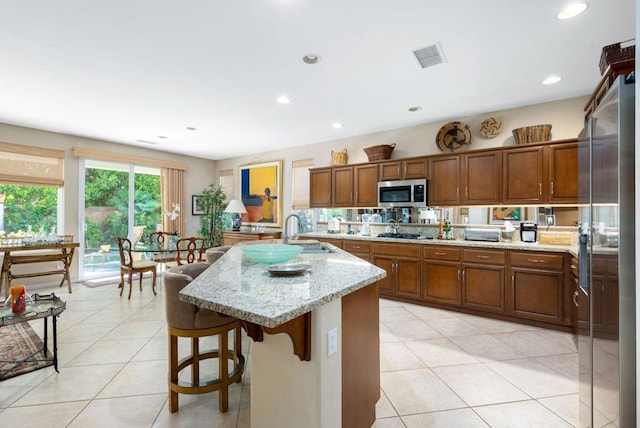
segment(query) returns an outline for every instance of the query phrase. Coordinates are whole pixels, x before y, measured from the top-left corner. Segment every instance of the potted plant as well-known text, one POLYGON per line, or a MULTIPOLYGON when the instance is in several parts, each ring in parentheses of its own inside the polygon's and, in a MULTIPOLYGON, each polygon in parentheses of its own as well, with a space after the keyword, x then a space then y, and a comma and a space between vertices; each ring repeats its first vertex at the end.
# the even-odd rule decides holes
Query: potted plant
POLYGON ((203 213, 200 219, 200 225, 199 234, 205 239, 205 247, 210 247, 222 245, 222 233, 224 226, 224 211, 227 205, 225 201, 226 196, 219 185, 214 184, 210 184, 201 194, 197 199, 198 206, 202 209, 203 213))

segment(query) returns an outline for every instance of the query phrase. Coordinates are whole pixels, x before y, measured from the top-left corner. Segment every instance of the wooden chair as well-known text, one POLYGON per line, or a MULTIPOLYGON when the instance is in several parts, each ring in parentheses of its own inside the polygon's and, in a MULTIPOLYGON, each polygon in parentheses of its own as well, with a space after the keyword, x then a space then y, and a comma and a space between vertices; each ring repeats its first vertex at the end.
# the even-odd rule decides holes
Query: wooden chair
POLYGON ((171 413, 178 411, 178 394, 202 394, 218 390, 219 411, 224 412, 228 410, 229 385, 240 382, 244 371, 245 359, 241 352, 241 332, 237 318, 226 316, 179 300, 179 291, 210 266, 203 261, 174 267, 168 270, 163 275, 166 313, 169 339, 169 409, 171 413), (200 379, 200 361, 213 358, 218 360, 217 378, 200 379), (200 351, 198 338, 218 335, 218 349, 200 351), (178 347, 179 337, 191 339, 191 354, 180 360, 178 347), (180 372, 189 366, 191 373, 190 383, 185 379, 180 379, 180 372), (233 349, 230 349, 229 334, 233 330, 233 349), (229 362, 233 366, 230 372, 229 362))
POLYGON ((189 264, 191 263, 205 261, 204 256, 204 239, 197 237, 190 237, 188 238, 181 238, 176 243, 176 261, 177 265, 189 264))
POLYGON ((124 275, 128 274, 129 290, 128 298, 131 299, 132 285, 132 277, 134 273, 138 273, 140 291, 142 291, 142 284, 143 274, 146 272, 152 272, 152 290, 155 296, 157 294, 155 289, 156 281, 157 262, 146 260, 134 261, 132 254, 132 246, 131 241, 127 238, 118 237, 118 246, 121 263, 121 267, 120 271, 121 279, 119 286, 120 290, 120 295, 121 297, 125 286, 124 275))
MULTIPOLYGON (((150 248, 163 249, 169 249, 170 242, 170 238, 173 234, 168 233, 159 231, 150 233, 149 240, 150 248)), ((171 267, 171 265, 177 265, 171 262, 175 261, 175 255, 173 252, 159 251, 157 252, 151 251, 153 260, 158 263, 164 263, 167 268, 171 267)))

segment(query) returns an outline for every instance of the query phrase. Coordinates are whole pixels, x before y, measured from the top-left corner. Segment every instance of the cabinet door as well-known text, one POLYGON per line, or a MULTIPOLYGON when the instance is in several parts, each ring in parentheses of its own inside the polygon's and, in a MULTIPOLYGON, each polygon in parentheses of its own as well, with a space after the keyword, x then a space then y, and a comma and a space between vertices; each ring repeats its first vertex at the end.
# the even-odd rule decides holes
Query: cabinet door
POLYGON ((511 268, 511 282, 509 302, 509 313, 513 315, 529 319, 562 324, 563 318, 563 295, 564 273, 555 271, 533 270, 521 268, 511 268))
POLYGON ((492 266, 470 265, 466 264, 463 266, 462 295, 462 306, 472 309, 476 309, 490 312, 501 313, 505 313, 505 271, 503 267, 499 266, 492 266))
POLYGON ((310 169, 310 207, 331 207, 331 168, 324 168, 322 169, 310 169))
POLYGON ((403 179, 423 179, 428 178, 428 158, 424 158, 414 159, 407 160, 402 162, 402 173, 403 179))
POLYGON ((533 148, 511 149, 503 151, 503 203, 530 203, 543 201, 543 147, 531 147, 533 148))
POLYGON ((397 258, 395 262, 396 295, 399 296, 420 299, 421 272, 420 259, 411 259, 397 258))
POLYGON ((429 168, 431 173, 431 178, 429 181, 429 205, 439 206, 444 205, 460 205, 460 161, 458 156, 451 156, 449 157, 442 157, 434 158, 430 160, 429 168))
POLYGON ((395 258, 387 256, 373 256, 373 262, 376 266, 385 270, 386 272, 386 277, 378 281, 378 287, 380 295, 385 295, 394 296, 395 294, 394 268, 395 262, 395 258))
POLYGON ((549 174, 548 202, 553 203, 577 203, 578 199, 578 143, 568 143, 548 146, 545 150, 547 154, 546 156, 548 163, 549 174))
POLYGON ((379 172, 379 180, 383 181, 402 180, 402 161, 390 161, 378 164, 379 172))
POLYGON ((461 278, 460 263, 448 262, 425 261, 423 264, 423 273, 424 295, 425 300, 439 303, 452 304, 457 306, 461 306, 461 278))
POLYGON ((378 203, 377 196, 378 172, 378 165, 374 164, 369 165, 354 166, 355 188, 355 207, 377 207, 378 203))
POLYGON ((462 193, 462 202, 466 204, 474 204, 499 205, 501 201, 501 168, 502 152, 483 152, 485 153, 469 154, 463 155, 462 183, 464 190, 462 193))
POLYGON ((353 171, 353 167, 332 168, 332 201, 334 207, 350 207, 354 206, 353 199, 353 190, 354 186, 353 171))

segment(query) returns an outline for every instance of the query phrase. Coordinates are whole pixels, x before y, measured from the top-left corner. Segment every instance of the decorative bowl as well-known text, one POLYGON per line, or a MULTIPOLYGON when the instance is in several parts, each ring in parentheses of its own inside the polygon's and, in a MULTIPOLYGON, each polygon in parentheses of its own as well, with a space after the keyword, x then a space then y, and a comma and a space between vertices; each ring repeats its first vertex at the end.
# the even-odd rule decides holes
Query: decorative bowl
POLYGON ((258 263, 269 264, 282 263, 294 258, 303 250, 303 247, 298 245, 278 244, 256 244, 254 245, 247 245, 242 247, 243 253, 250 259, 258 263))

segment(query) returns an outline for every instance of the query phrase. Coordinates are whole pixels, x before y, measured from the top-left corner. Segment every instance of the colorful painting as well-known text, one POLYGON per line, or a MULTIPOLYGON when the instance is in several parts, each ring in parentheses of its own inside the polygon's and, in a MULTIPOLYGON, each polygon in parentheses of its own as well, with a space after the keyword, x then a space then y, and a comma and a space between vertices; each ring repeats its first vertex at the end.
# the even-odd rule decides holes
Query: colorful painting
POLYGON ((490 224, 502 224, 506 221, 514 222, 518 222, 522 221, 522 207, 517 207, 502 206, 498 207, 492 207, 490 210, 490 224))
POLYGON ((239 167, 240 191, 240 196, 242 201, 246 208, 247 213, 242 215, 242 220, 243 224, 266 226, 281 227, 282 200, 281 196, 282 188, 281 184, 282 164, 282 160, 264 163, 241 166, 239 167))

